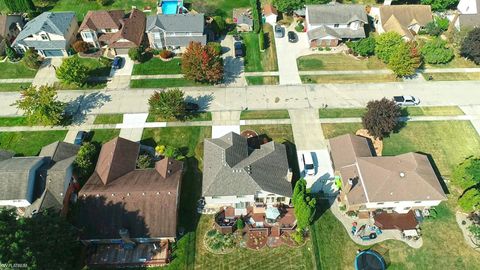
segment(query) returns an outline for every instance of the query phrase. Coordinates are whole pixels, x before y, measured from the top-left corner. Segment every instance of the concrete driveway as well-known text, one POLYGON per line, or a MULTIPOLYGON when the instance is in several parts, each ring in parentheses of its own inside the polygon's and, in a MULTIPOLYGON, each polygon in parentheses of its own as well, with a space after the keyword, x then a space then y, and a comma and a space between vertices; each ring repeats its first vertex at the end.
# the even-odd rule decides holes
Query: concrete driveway
POLYGON ((305 151, 297 151, 298 163, 301 176, 307 181, 307 187, 311 188, 312 192, 317 193, 321 191, 325 192, 327 194, 333 194, 337 191, 334 182, 334 172, 329 153, 328 149, 324 148, 326 149, 321 149, 305 151), (314 164, 315 170, 315 175, 306 175, 304 168, 304 164, 302 155, 311 155, 314 164))
POLYGON ((56 76, 56 69, 61 66, 62 62, 63 62, 63 58, 57 57, 55 58, 46 58, 42 63, 39 69, 36 74, 34 79, 32 83, 35 86, 48 85, 52 85, 56 82, 59 81, 56 76))
POLYGON ((275 38, 276 52, 280 78, 279 83, 282 85, 296 85, 301 84, 301 80, 298 71, 297 63, 296 58, 303 54, 305 50, 308 50, 308 39, 306 33, 299 33, 294 30, 295 23, 293 23, 289 28, 285 28, 285 33, 284 37, 280 38, 275 38), (292 43, 288 42, 287 31, 294 31, 297 33, 298 39, 297 43, 292 43))
POLYGON ((118 69, 111 69, 110 74, 111 79, 107 84, 107 89, 124 89, 129 88, 129 86, 131 78, 132 70, 133 72, 134 61, 130 59, 131 58, 127 55, 118 55, 124 59, 122 68, 118 69))
POLYGON ((240 86, 238 87, 246 86, 246 81, 244 75, 244 58, 235 58, 234 45, 234 39, 232 35, 227 35, 221 40, 222 52, 222 57, 224 61, 224 83, 230 86, 240 86))

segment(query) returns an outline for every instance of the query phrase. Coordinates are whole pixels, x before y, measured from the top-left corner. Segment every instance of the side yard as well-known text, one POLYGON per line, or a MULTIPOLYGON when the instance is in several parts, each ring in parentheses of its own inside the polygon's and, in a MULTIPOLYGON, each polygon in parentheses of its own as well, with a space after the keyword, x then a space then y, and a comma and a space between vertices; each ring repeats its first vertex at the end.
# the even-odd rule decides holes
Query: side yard
POLYGON ((276 50, 272 26, 266 24, 262 26, 265 34, 265 51, 261 53, 260 48, 258 34, 251 32, 243 34, 244 42, 246 48, 245 59, 245 72, 275 71, 277 71, 278 67, 276 55, 276 50))
POLYGON ((56 141, 63 141, 66 135, 67 131, 61 130, 63 131, 48 131, 26 132, 0 132, 0 149, 12 151, 16 153, 16 156, 28 156, 37 155, 40 151, 43 146, 47 145, 56 141))

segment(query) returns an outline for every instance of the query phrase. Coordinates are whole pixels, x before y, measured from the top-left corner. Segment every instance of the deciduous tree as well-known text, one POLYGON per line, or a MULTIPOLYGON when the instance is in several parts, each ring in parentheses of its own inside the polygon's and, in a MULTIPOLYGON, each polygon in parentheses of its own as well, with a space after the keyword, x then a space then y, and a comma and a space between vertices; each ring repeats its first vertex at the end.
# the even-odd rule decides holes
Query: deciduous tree
POLYGON ((297 227, 302 230, 309 226, 312 221, 313 216, 315 212, 316 204, 316 199, 311 197, 311 195, 307 192, 306 185, 306 179, 299 179, 295 185, 292 199, 295 210, 295 214, 297 219, 297 227))
POLYGON ((431 64, 442 64, 450 62, 453 59, 454 55, 453 49, 447 47, 447 42, 438 38, 436 38, 426 42, 424 46, 421 49, 421 53, 425 62, 431 64))
POLYGON ((417 47, 414 43, 401 43, 393 54, 390 58, 388 66, 398 77, 406 76, 410 76, 415 74, 416 70, 421 64, 421 57, 417 47))
POLYGON ((22 59, 23 63, 28 67, 32 69, 38 69, 40 66, 42 61, 39 59, 39 55, 32 49, 28 49, 25 53, 22 59))
POLYGON ((89 69, 79 61, 78 57, 70 57, 63 60, 63 62, 60 67, 57 68, 56 71, 57 78, 63 82, 69 84, 74 84, 79 86, 83 85, 86 81, 88 77, 89 69))
POLYGON ((383 98, 384 99, 369 101, 367 104, 367 111, 362 118, 363 127, 368 130, 369 134, 377 138, 382 139, 390 133, 397 127, 398 123, 398 119, 400 115, 400 108, 394 101, 383 98))
POLYGON ((462 194, 458 200, 459 205, 463 210, 467 211, 471 211, 475 210, 480 209, 480 158, 474 157, 470 157, 458 165, 454 170, 452 174, 452 181, 464 190, 462 194))
POLYGON ((425 5, 430 5, 433 11, 443 11, 449 8, 457 7, 455 6, 458 4, 459 0, 421 0, 421 3, 425 5))
POLYGON ((98 147, 94 144, 90 142, 85 142, 80 148, 78 152, 74 161, 74 168, 76 173, 79 178, 79 181, 81 185, 88 179, 93 172, 95 168, 95 164, 98 151, 98 147))
POLYGON ((216 53, 214 49, 209 46, 203 46, 198 42, 191 42, 182 57, 182 70, 184 77, 188 79, 206 83, 216 83, 220 82, 223 78, 223 73, 224 71, 222 58, 216 53))
POLYGON ((469 59, 474 61, 477 65, 480 65, 480 28, 476 28, 471 31, 470 31, 461 44, 460 54, 465 57, 469 59))
POLYGON ((79 53, 81 53, 85 52, 89 50, 89 45, 88 43, 84 41, 78 40, 72 46, 75 51, 79 53))
POLYGON ((176 88, 159 92, 155 91, 149 99, 149 112, 163 118, 167 119, 182 116, 185 114, 185 106, 184 93, 180 89, 176 88))
POLYGON ((374 54, 375 53, 375 49, 376 43, 374 38, 372 37, 368 37, 356 42, 351 42, 347 45, 351 48, 353 52, 361 56, 369 56, 374 54))
POLYGON ((375 49, 375 53, 377 57, 385 63, 389 63, 390 59, 394 54, 397 50, 400 45, 404 43, 401 36, 398 33, 394 32, 387 32, 375 37, 375 43, 376 41, 375 49))

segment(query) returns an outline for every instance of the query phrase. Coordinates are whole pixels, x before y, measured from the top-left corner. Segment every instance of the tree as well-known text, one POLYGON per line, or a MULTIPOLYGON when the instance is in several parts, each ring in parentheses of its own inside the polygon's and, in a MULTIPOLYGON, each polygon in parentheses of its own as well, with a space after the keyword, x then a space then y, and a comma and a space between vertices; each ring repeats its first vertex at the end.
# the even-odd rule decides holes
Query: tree
POLYGON ((420 51, 426 63, 433 64, 444 64, 449 62, 453 59, 454 55, 453 49, 447 47, 447 42, 439 38, 436 38, 429 41, 427 41, 420 51))
POLYGON ((79 86, 83 85, 86 81, 88 77, 89 69, 79 61, 78 57, 70 57, 65 59, 64 59, 62 64, 57 68, 56 73, 57 78, 63 82, 69 84, 74 84, 79 86))
POLYGON ((135 61, 140 61, 140 63, 143 59, 142 58, 144 50, 142 46, 138 47, 132 48, 130 48, 128 52, 129 58, 135 61))
POLYGON ((265 34, 263 30, 264 29, 260 30, 258 34, 259 46, 260 51, 264 51, 265 49, 265 34))
POLYGON ((297 219, 297 227, 301 230, 305 229, 311 222, 313 216, 315 212, 316 202, 315 198, 311 198, 309 193, 307 192, 306 185, 306 179, 299 179, 295 185, 292 199, 295 210, 295 214, 297 219))
POLYGON ((0 208, 0 261, 5 265, 26 264, 28 269, 71 269, 80 250, 80 246, 76 236, 75 229, 62 217, 58 213, 48 210, 37 214, 30 218, 17 216, 14 209, 10 209, 0 208))
POLYGON ((425 5, 430 5, 433 11, 443 11, 449 8, 453 8, 454 7, 458 4, 459 0, 421 0, 421 3, 425 5))
POLYGON ((39 87, 38 90, 35 86, 31 86, 21 91, 21 97, 12 105, 23 111, 29 124, 54 125, 59 124, 62 120, 62 116, 64 111, 65 105, 64 103, 57 100, 57 91, 52 87, 45 85, 39 87))
POLYGON ((477 239, 478 240, 480 240, 480 225, 476 224, 473 224, 468 227, 468 228, 471 233, 472 233, 473 237, 477 239))
POLYGON ((153 166, 153 161, 152 157, 148 154, 142 154, 138 156, 136 164, 137 168, 141 169, 145 169, 150 168, 153 166))
POLYGON ((5 6, 13 13, 30 13, 36 10, 33 0, 3 0, 5 6))
POLYGON ((302 8, 306 5, 317 4, 325 4, 331 2, 331 0, 274 0, 273 3, 277 8, 279 11, 290 14, 294 11, 302 8))
POLYGON ((250 4, 252 9, 253 27, 253 31, 256 33, 259 33, 262 28, 262 25, 260 19, 259 0, 250 0, 250 4))
POLYGON ((480 28, 475 28, 471 31, 470 31, 461 44, 460 54, 464 57, 465 57, 473 61, 478 65, 480 65, 480 28))
POLYGON ((471 212, 480 209, 480 190, 476 188, 471 188, 464 192, 460 198, 458 200, 458 204, 464 211, 471 212))
POLYGON ((72 46, 74 50, 78 53, 82 53, 88 51, 89 49, 89 45, 88 43, 84 41, 78 40, 72 46))
POLYGON ((220 16, 214 16, 211 25, 211 27, 213 31, 217 36, 225 32, 227 28, 227 26, 224 18, 220 16))
POLYGON ((17 58, 17 54, 15 50, 9 45, 6 45, 5 50, 6 55, 9 60, 11 61, 15 61, 17 58))
POLYGON ((149 99, 149 109, 150 113, 154 114, 166 119, 182 116, 185 114, 185 107, 184 92, 177 88, 175 88, 159 92, 155 91, 149 99))
POLYGON ((425 30, 424 31, 431 36, 439 36, 443 32, 441 28, 434 22, 436 21, 430 21, 432 22, 428 22, 425 26, 425 30))
POLYGON ((452 181, 464 190, 458 200, 458 203, 461 208, 466 211, 473 211, 480 208, 480 158, 474 157, 470 157, 458 165, 454 170, 452 174, 452 181))
POLYGON ((96 145, 90 142, 85 142, 80 148, 75 158, 74 163, 74 169, 76 173, 79 178, 81 184, 83 184, 93 172, 95 168, 95 160, 98 153, 98 149, 96 145))
POLYGON ((368 37, 356 42, 352 42, 346 45, 349 45, 353 52, 364 57, 372 55, 375 53, 375 49, 376 43, 374 38, 372 37, 368 37))
POLYGON ((39 55, 32 49, 28 49, 25 53, 22 59, 22 60, 26 66, 32 69, 38 69, 40 66, 42 62, 39 58, 39 55))
POLYGON ((416 69, 421 65, 421 57, 419 52, 417 48, 414 43, 401 43, 391 57, 389 61, 388 66, 398 77, 406 76, 410 76, 416 73, 416 69))
POLYGON ((363 127, 368 130, 369 134, 377 138, 382 139, 396 128, 398 124, 398 118, 400 115, 400 106, 396 104, 393 100, 382 98, 384 99, 369 101, 367 104, 367 111, 362 118, 363 127))
POLYGON ((404 43, 401 36, 398 33, 394 32, 387 32, 375 37, 375 43, 376 41, 375 49, 375 53, 377 57, 385 63, 389 63, 390 59, 400 45, 404 43))
POLYGON ((223 78, 223 73, 224 71, 222 58, 218 55, 216 53, 214 49, 208 46, 203 46, 198 42, 191 42, 186 49, 186 50, 182 57, 182 70, 184 77, 188 79, 206 83, 216 83, 220 82, 223 78))
POLYGON ((208 46, 212 48, 216 54, 216 55, 220 56, 221 54, 222 48, 220 43, 216 42, 208 42, 207 45, 208 46))
POLYGON ((245 225, 244 226, 244 222, 242 218, 238 218, 236 221, 236 228, 239 230, 243 230, 245 225))

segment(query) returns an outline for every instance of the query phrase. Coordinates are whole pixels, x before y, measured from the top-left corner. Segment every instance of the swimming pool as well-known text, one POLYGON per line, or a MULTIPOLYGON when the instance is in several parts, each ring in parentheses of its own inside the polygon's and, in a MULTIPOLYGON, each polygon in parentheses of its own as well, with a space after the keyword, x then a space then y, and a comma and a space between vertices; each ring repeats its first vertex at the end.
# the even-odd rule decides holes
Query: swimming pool
POLYGON ((171 1, 162 1, 161 7, 162 9, 162 13, 167 15, 172 14, 177 14, 178 7, 181 5, 181 1, 175 0, 171 1))

